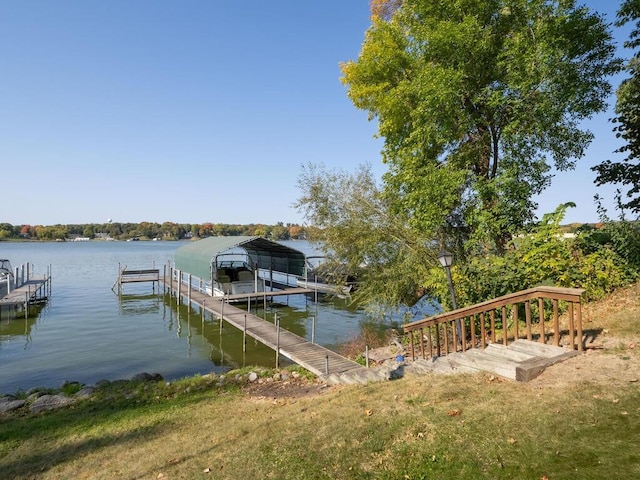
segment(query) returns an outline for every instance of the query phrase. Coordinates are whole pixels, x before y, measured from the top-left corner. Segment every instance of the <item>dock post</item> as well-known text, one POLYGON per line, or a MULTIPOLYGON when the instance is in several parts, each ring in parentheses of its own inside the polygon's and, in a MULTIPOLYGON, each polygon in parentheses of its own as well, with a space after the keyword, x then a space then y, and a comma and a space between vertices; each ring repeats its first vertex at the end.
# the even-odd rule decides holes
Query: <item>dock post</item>
POLYGON ((176 268, 177 272, 178 285, 177 296, 177 304, 180 305, 181 303, 182 282, 182 271, 176 268))
POLYGON ((325 374, 328 375, 329 373, 329 357, 327 354, 325 357, 325 374))
POLYGON ((205 314, 206 302, 204 298, 202 301, 202 308, 201 312, 202 316, 202 322, 204 325, 205 319, 205 314))
POLYGON ((275 315, 276 331, 276 363, 275 368, 279 368, 279 353, 280 333, 280 323, 276 313, 275 315))
POLYGON ((223 324, 224 312, 225 297, 223 297, 221 301, 221 305, 220 322, 220 337, 222 337, 223 324))
POLYGON ((315 298, 314 300, 317 305, 318 299, 318 284, 317 275, 314 275, 315 289, 315 298))
POLYGON ((246 324, 247 320, 247 316, 245 313, 244 317, 243 334, 243 353, 246 352, 246 328, 247 330, 246 324))
POLYGON ((314 344, 315 344, 315 340, 316 322, 316 317, 314 316, 312 316, 312 324, 311 339, 311 343, 314 344))
POLYGON ((191 310, 191 295, 192 283, 191 285, 192 279, 192 275, 191 272, 188 276, 188 283, 189 281, 188 288, 188 306, 190 312, 191 310))
POLYGON ((365 364, 366 368, 369 368, 369 346, 367 345, 365 345, 365 364))

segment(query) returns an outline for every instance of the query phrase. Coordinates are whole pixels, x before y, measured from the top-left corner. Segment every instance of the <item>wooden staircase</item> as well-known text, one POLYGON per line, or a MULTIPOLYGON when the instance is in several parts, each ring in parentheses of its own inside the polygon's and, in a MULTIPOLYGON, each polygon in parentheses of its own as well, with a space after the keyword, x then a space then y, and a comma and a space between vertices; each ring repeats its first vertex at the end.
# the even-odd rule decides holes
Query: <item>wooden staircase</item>
POLYGON ((358 368, 344 374, 320 377, 329 383, 365 383, 369 381, 398 378, 409 372, 424 373, 488 372, 514 381, 527 381, 538 376, 546 367, 584 352, 581 305, 582 289, 543 286, 539 286, 510 294, 491 300, 409 323, 403 326, 404 333, 408 335, 410 348, 407 362, 387 361, 383 366, 372 369, 358 368), (561 312, 566 312, 561 324, 561 312), (569 343, 564 347, 560 347, 561 343, 569 343))
POLYGON ((475 348, 462 352, 457 352, 442 356, 401 362, 394 360, 388 360, 381 366, 370 368, 355 369, 348 372, 324 375, 319 378, 329 384, 362 384, 397 379, 409 374, 419 375, 428 373, 441 374, 472 373, 487 372, 510 380, 526 382, 536 377, 544 371, 547 367, 580 354, 580 352, 550 345, 519 339, 507 346, 495 343, 488 344, 484 350, 475 348))
POLYGON ((444 356, 431 358, 427 360, 421 359, 415 360, 409 369, 419 373, 432 371, 436 373, 445 373, 468 372, 472 373, 483 372, 491 373, 507 379, 526 382, 536 377, 548 367, 564 360, 580 354, 580 352, 550 345, 519 339, 506 346, 495 343, 488 344, 484 350, 478 349, 471 349, 464 352, 457 352, 444 356))

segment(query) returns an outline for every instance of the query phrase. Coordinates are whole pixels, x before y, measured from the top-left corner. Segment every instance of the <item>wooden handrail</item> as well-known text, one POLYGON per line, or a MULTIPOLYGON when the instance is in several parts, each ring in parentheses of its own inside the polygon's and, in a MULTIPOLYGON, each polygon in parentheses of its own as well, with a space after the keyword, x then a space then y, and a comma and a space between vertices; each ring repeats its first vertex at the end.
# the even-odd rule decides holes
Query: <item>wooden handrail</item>
POLYGON ((408 323, 403 326, 404 332, 410 334, 412 356, 414 357, 414 333, 420 332, 420 344, 422 356, 425 357, 424 348, 425 328, 429 334, 428 339, 430 353, 432 356, 432 333, 435 337, 437 355, 441 354, 440 338, 444 339, 445 352, 449 351, 449 333, 453 340, 452 348, 454 352, 460 347, 462 351, 478 346, 485 347, 487 341, 496 342, 496 323, 499 322, 502 330, 502 344, 507 345, 510 337, 514 340, 518 339, 521 333, 526 333, 526 337, 531 341, 532 335, 531 301, 537 299, 538 313, 539 341, 545 343, 548 334, 553 333, 554 345, 559 346, 558 301, 569 301, 569 336, 571 348, 575 349, 575 336, 578 341, 577 347, 579 351, 583 350, 582 338, 581 299, 585 289, 539 286, 506 295, 484 302, 408 323), (544 299, 553 300, 553 323, 550 332, 545 332, 544 299), (525 314, 525 332, 519 332, 518 304, 524 304, 525 314), (513 322, 513 331, 510 335, 506 326, 508 305, 511 305, 511 315, 513 322), (480 328, 476 329, 477 317, 479 316, 480 328))

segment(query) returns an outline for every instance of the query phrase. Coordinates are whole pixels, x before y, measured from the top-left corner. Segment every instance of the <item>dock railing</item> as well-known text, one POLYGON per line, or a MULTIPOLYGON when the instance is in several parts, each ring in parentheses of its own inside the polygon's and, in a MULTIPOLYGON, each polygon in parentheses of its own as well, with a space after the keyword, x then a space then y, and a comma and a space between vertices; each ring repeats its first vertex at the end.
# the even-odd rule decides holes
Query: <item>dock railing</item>
POLYGON ((409 335, 412 359, 416 357, 416 345, 420 348, 421 358, 433 357, 474 348, 485 348, 488 342, 496 343, 501 341, 505 346, 519 338, 536 339, 541 343, 552 341, 554 346, 559 346, 564 326, 568 335, 569 349, 583 351, 581 299, 584 289, 539 286, 507 295, 464 308, 409 323, 403 326, 404 332, 409 335), (560 326, 560 315, 561 307, 566 307, 567 325, 560 326))

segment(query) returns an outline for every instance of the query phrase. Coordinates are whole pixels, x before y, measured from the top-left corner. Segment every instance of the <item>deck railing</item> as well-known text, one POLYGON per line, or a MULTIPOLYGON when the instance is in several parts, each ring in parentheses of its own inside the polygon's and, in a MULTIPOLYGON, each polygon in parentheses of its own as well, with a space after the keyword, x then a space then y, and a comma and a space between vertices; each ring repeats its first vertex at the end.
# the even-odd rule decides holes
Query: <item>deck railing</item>
POLYGON ((461 350, 463 352, 471 348, 485 348, 488 342, 501 342, 505 345, 522 337, 532 341, 535 337, 541 344, 551 340, 555 346, 560 346, 561 329, 560 320, 560 302, 566 302, 567 327, 570 348, 583 351, 581 300, 584 289, 540 286, 507 295, 471 306, 409 323, 403 326, 405 334, 409 334, 412 357, 415 361, 416 335, 422 358, 444 355, 461 350))

